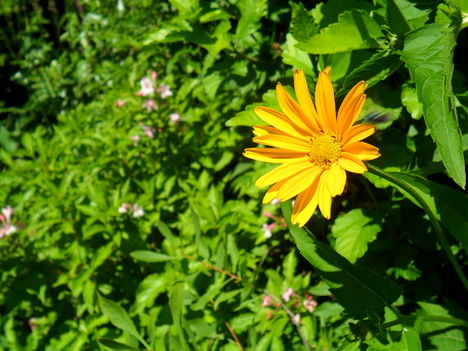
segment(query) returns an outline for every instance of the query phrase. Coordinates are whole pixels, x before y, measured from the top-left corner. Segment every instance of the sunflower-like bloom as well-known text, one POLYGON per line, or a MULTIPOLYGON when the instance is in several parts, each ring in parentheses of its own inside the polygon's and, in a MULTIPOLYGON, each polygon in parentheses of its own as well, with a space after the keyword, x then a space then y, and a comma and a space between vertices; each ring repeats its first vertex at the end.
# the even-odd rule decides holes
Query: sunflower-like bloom
POLYGON ((274 148, 245 148, 244 156, 252 159, 281 165, 260 177, 255 184, 258 188, 273 185, 264 196, 263 203, 270 203, 274 198, 285 201, 296 196, 291 219, 292 223, 302 227, 310 218, 318 205, 325 218, 330 218, 332 198, 343 193, 347 176, 346 171, 354 173, 363 173, 368 170, 363 161, 371 160, 380 156, 378 148, 361 141, 375 132, 374 126, 367 124, 353 125, 361 111, 366 97, 364 93, 366 86, 362 80, 349 91, 336 114, 334 92, 330 77, 331 68, 327 67, 319 76, 315 93, 315 108, 312 101, 303 70, 296 70, 294 74, 294 87, 298 102, 291 97, 280 83, 277 84, 276 93, 282 112, 266 107, 256 107, 254 111, 263 120, 272 126, 254 126, 254 136, 253 141, 274 148))

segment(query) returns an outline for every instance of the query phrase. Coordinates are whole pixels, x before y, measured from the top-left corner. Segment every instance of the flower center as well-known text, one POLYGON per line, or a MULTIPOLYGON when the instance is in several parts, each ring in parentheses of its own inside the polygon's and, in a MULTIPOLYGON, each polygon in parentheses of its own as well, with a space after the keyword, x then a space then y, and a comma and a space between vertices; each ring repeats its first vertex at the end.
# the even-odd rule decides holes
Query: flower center
POLYGON ((310 161, 316 165, 321 167, 324 169, 328 169, 331 165, 333 163, 337 161, 341 155, 341 147, 340 143, 337 139, 335 134, 327 133, 325 132, 324 134, 318 135, 311 138, 310 145, 310 150, 308 154, 310 161))

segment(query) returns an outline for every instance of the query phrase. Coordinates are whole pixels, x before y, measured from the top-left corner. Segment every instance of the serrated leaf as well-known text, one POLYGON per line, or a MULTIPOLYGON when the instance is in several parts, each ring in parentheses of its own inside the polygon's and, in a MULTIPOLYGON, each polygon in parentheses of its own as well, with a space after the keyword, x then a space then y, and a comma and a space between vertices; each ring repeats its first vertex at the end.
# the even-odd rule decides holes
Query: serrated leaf
POLYGON ((361 209, 355 209, 337 218, 331 229, 332 235, 336 238, 335 247, 336 251, 353 263, 359 258, 363 256, 366 252, 368 247, 368 243, 374 241, 377 235, 381 230, 381 218, 375 213, 365 212, 361 209))
POLYGON ((290 34, 298 41, 306 41, 319 32, 319 28, 314 18, 311 13, 307 11, 302 3, 295 3, 291 1, 289 3, 292 9, 290 29, 290 34))
POLYGON ((363 79, 369 88, 388 77, 400 67, 401 63, 398 55, 389 53, 383 50, 378 51, 347 75, 343 82, 342 87, 337 93, 338 96, 344 95, 356 84, 363 79))
POLYGON ((422 27, 429 17, 429 11, 424 9, 418 8, 415 3, 407 0, 389 0, 385 2, 386 6, 386 19, 391 31, 396 34, 403 35, 410 31, 422 27))
POLYGON ((310 53, 317 54, 329 54, 354 50, 373 48, 379 48, 379 43, 375 40, 382 35, 380 27, 376 21, 368 15, 365 11, 354 9, 350 11, 346 11, 339 15, 338 21, 321 30, 321 32, 308 40, 299 44, 298 47, 310 53))
POLYGON ((137 338, 144 343, 143 339, 137 330, 133 322, 130 318, 125 310, 121 306, 110 300, 105 298, 98 293, 98 299, 100 308, 104 315, 108 318, 110 323, 116 327, 137 338))
POLYGON ((456 113, 454 96, 451 85, 453 69, 453 52, 456 41, 453 31, 448 26, 437 24, 430 24, 407 35, 401 57, 410 72, 412 80, 415 82, 419 100, 423 104, 424 118, 428 129, 440 152, 444 164, 449 174, 457 184, 465 188, 466 178, 461 134, 458 124, 456 113))
POLYGON ((350 263, 348 260, 336 252, 328 245, 317 240, 312 234, 307 232, 303 229, 291 224, 290 220, 291 214, 291 203, 282 203, 282 210, 290 231, 300 252, 316 269, 319 274, 325 281, 330 286, 330 290, 337 300, 346 310, 350 314, 356 318, 361 318, 376 313, 380 313, 387 306, 391 305, 400 296, 401 290, 399 286, 386 277, 382 276, 367 268, 350 263))

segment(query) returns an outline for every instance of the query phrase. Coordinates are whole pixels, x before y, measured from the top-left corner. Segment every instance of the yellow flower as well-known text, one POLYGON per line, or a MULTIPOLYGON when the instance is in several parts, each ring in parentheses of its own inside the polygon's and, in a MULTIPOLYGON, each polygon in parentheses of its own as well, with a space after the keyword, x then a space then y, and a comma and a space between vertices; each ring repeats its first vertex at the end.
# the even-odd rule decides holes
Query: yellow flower
POLYGON ((264 196, 263 203, 270 203, 274 198, 285 201, 296 196, 291 219, 292 223, 302 226, 309 220, 318 205, 325 218, 330 218, 332 198, 343 193, 346 181, 346 171, 354 173, 363 173, 368 170, 363 161, 374 159, 380 156, 378 148, 361 141, 375 132, 374 126, 367 124, 353 125, 361 111, 366 97, 364 93, 366 86, 363 81, 356 84, 346 96, 336 114, 333 86, 330 79, 331 68, 327 67, 319 76, 315 93, 315 108, 310 95, 303 70, 296 70, 294 74, 294 86, 298 102, 291 97, 280 83, 277 84, 276 93, 282 112, 266 107, 258 107, 254 110, 257 115, 271 126, 254 126, 254 136, 253 141, 274 148, 245 148, 244 156, 252 159, 281 165, 260 177, 255 184, 258 188, 274 184, 264 196))

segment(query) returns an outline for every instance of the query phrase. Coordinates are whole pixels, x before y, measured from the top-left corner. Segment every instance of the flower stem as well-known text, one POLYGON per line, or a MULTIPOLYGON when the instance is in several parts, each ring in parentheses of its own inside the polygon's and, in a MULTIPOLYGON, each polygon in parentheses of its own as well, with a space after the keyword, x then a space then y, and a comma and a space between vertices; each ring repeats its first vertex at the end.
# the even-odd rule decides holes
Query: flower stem
POLYGON ((457 275, 463 284, 466 290, 468 290, 468 281, 455 257, 453 255, 443 229, 434 214, 425 200, 410 186, 408 184, 389 174, 374 165, 368 164, 369 173, 370 172, 386 180, 409 193, 420 205, 427 214, 436 233, 440 243, 443 248, 457 275))

